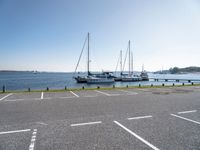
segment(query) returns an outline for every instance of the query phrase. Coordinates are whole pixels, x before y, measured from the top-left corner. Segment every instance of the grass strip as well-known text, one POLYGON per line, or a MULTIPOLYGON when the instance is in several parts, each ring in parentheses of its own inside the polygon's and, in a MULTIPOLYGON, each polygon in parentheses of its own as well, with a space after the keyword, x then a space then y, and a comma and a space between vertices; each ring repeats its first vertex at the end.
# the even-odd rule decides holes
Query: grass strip
POLYGON ((124 89, 137 89, 154 88, 160 88, 177 87, 187 87, 200 86, 199 82, 198 84, 189 84, 181 85, 183 84, 175 85, 152 85, 154 86, 148 85, 135 86, 117 87, 100 87, 100 85, 98 89, 98 87, 90 88, 86 88, 85 86, 83 90, 83 88, 73 88, 61 89, 57 89, 41 90, 32 90, 29 92, 28 90, 24 90, 8 91, 4 92, 0 91, 0 94, 15 93, 26 93, 43 92, 58 92, 75 91, 79 91, 96 90, 107 90, 124 89))

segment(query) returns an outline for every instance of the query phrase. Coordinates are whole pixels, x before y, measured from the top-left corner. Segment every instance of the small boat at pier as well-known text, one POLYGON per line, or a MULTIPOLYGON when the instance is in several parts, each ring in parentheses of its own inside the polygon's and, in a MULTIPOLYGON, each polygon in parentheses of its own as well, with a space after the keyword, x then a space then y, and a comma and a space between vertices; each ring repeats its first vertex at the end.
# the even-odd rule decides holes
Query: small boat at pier
POLYGON ((143 69, 140 75, 140 76, 143 82, 144 81, 149 81, 149 78, 147 72, 144 70, 143 69))
POLYGON ((73 78, 78 82, 76 83, 87 83, 87 76, 77 76, 73 78))
POLYGON ((106 83, 113 83, 114 82, 114 78, 110 78, 106 77, 104 78, 100 78, 92 76, 89 76, 87 79, 87 83, 92 84, 106 83))

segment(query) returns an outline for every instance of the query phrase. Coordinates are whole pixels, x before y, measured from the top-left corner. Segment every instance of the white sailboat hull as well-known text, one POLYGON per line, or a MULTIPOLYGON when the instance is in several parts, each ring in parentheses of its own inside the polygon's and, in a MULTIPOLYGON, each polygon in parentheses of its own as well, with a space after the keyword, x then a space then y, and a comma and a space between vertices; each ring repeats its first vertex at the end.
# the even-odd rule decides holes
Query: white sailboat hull
POLYGON ((114 83, 114 79, 112 78, 88 78, 87 81, 88 84, 93 84, 106 83, 114 83))

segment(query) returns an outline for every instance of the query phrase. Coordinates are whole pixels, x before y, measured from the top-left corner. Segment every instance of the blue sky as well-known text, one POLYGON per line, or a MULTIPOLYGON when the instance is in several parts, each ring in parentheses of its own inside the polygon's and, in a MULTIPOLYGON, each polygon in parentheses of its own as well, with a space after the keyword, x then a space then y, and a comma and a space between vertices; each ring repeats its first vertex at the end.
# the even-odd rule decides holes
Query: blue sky
MULTIPOLYGON (((103 70, 115 70, 120 49, 124 54, 129 40, 131 40, 131 48, 133 52, 134 70, 141 70, 143 63, 147 71, 153 71, 162 69, 168 69, 175 66, 181 67, 192 66, 200 66, 200 0, 165 0, 167 1, 154 0, 77 0, 0 0, 0 70, 27 70, 50 71, 60 71, 67 72, 74 71, 84 41, 87 33, 90 32, 91 36, 91 69, 100 71, 103 70)), ((86 69, 86 58, 83 56, 79 70, 82 71, 86 69)))

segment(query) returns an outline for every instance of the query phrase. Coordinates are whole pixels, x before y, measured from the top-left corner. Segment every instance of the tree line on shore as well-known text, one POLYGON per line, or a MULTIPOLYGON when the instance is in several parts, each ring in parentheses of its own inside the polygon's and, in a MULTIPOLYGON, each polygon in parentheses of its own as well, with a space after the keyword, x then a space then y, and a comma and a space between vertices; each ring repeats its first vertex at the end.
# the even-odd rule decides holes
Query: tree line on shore
POLYGON ((171 74, 184 73, 191 73, 200 72, 200 67, 189 67, 183 68, 173 67, 175 68, 170 68, 169 71, 171 74))

